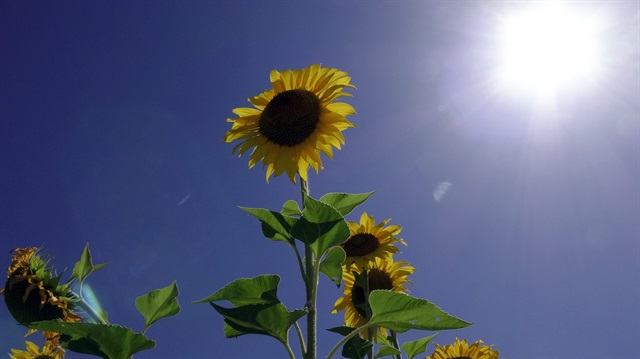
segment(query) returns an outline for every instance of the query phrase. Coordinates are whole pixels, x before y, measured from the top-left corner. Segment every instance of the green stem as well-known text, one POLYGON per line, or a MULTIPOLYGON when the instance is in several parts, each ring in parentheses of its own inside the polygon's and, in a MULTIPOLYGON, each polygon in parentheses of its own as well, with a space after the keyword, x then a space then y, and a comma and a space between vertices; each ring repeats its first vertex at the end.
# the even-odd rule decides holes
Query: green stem
POLYGON ((326 359, 331 359, 336 352, 352 338, 362 332, 369 329, 371 327, 369 324, 365 324, 365 325, 361 327, 354 330, 346 336, 340 341, 336 344, 329 354, 326 359))
POLYGON ((290 359, 295 359, 295 355, 292 350, 292 349, 288 343, 284 343, 283 341, 283 345, 284 345, 286 349, 290 359))
MULTIPOLYGON (((316 338, 317 334, 316 323, 317 319, 316 304, 316 294, 318 271, 316 270, 315 259, 312 251, 310 245, 305 243, 305 259, 306 291, 307 299, 306 306, 308 311, 307 318, 307 349, 305 357, 307 359, 316 359, 316 338)), ((305 197, 309 195, 308 182, 303 179, 300 176, 300 181, 302 201, 302 208, 304 211, 304 205, 305 197)))
MULTIPOLYGON (((401 350, 400 347, 396 332, 392 330, 390 330, 390 335, 392 339, 393 346, 400 351, 401 350)), ((400 354, 398 354, 393 357, 396 359, 402 359, 402 355, 400 354)))
POLYGON ((298 249, 294 243, 292 246, 296 255, 301 275, 306 287, 308 287, 308 279, 305 273, 305 269, 303 263, 303 262, 298 249))
POLYGON ((306 346, 304 341, 304 337, 302 333, 301 329, 297 321, 293 323, 294 324, 298 338, 299 338, 300 345, 303 356, 303 357, 306 356, 306 346))
POLYGON ((317 272, 315 269, 315 263, 312 252, 309 245, 304 245, 307 253, 306 257, 311 259, 306 261, 307 273, 309 276, 310 281, 307 293, 307 308, 308 312, 307 319, 307 359, 316 359, 316 342, 317 330, 316 326, 317 318, 316 304, 317 272))

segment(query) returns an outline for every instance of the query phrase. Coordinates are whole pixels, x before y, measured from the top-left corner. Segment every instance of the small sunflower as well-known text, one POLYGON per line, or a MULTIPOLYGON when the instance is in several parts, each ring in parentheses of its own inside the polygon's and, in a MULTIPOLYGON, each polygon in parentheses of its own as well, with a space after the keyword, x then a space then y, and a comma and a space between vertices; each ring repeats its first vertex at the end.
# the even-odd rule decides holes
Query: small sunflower
MULTIPOLYGON (((390 290, 396 292, 403 292, 407 290, 404 283, 411 283, 407 277, 415 271, 415 268, 402 261, 394 262, 383 260, 377 257, 374 262, 369 263, 367 270, 369 291, 378 290, 390 290)), ((344 270, 343 277, 345 287, 343 291, 344 295, 335 302, 332 313, 337 313, 338 311, 345 310, 345 325, 349 327, 357 328, 365 325, 368 321, 366 305, 368 301, 365 297, 365 291, 360 285, 356 284, 356 278, 353 272, 349 270, 344 270)), ((363 275, 363 268, 354 270, 359 275, 363 275)), ((385 328, 379 328, 379 331, 386 336, 387 332, 385 328)), ((367 338, 368 336, 365 332, 363 337, 367 338)))
POLYGON ((11 349, 11 353, 8 355, 12 359, 59 359, 64 357, 64 353, 57 348, 58 347, 53 346, 48 342, 46 342, 41 350, 37 345, 32 342, 26 341, 26 351, 14 349, 11 349))
MULTIPOLYGON (((8 269, 8 278, 5 285, 0 294, 4 294, 5 303, 10 313, 18 323, 26 325, 32 322, 45 320, 60 319, 66 322, 78 322, 82 320, 75 312, 76 298, 67 284, 59 285, 60 277, 55 276, 52 268, 48 267, 48 261, 43 259, 34 246, 30 248, 17 248, 8 269)), ((58 347, 59 333, 44 331, 43 334, 48 344, 58 347)), ((36 331, 30 330, 27 335, 36 331)))
POLYGON ((406 245, 403 239, 395 237, 401 232, 401 227, 394 225, 386 226, 390 218, 383 221, 376 225, 373 217, 364 212, 361 216, 359 223, 349 221, 348 225, 351 233, 349 239, 340 246, 345 250, 347 257, 344 263, 348 266, 355 264, 356 267, 366 267, 368 263, 378 258, 388 261, 392 261, 392 255, 398 251, 398 248, 394 245, 395 241, 406 245))
POLYGON ((467 343, 466 339, 461 341, 456 337, 454 344, 449 344, 442 347, 436 344, 436 349, 433 354, 424 359, 498 359, 499 355, 499 352, 495 350, 490 346, 482 345, 483 341, 479 340, 470 345, 467 343))
POLYGON ((238 151, 238 157, 253 148, 249 162, 250 169, 261 160, 266 170, 266 179, 286 172, 291 181, 295 183, 296 173, 306 182, 308 168, 312 167, 316 173, 323 168, 320 156, 320 151, 331 159, 333 155, 333 147, 340 149, 344 142, 342 131, 355 126, 345 118, 356 112, 351 105, 340 102, 332 102, 339 98, 351 95, 343 90, 348 87, 355 88, 350 82, 351 78, 345 72, 330 68, 322 68, 318 63, 302 70, 272 71, 269 78, 273 88, 247 100, 256 108, 237 108, 231 111, 239 117, 226 119, 234 124, 224 137, 224 142, 242 141, 234 147, 233 152, 238 151))

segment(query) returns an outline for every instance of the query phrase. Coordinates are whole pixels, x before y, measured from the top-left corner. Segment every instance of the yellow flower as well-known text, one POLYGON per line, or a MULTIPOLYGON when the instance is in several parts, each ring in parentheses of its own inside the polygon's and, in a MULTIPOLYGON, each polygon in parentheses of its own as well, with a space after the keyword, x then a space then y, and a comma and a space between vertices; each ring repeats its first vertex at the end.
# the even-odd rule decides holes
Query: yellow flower
POLYGON ((26 347, 27 351, 12 349, 9 355, 11 359, 58 359, 64 357, 64 353, 59 350, 54 346, 50 345, 48 342, 44 344, 42 352, 37 345, 32 342, 26 341, 26 347))
POLYGON ((499 355, 499 352, 495 350, 490 346, 482 345, 483 341, 479 340, 469 346, 465 338, 462 342, 456 337, 454 344, 449 344, 442 347, 436 344, 436 349, 432 355, 425 358, 428 359, 498 359, 499 355))
POLYGON ((385 226, 390 220, 389 218, 376 225, 373 217, 364 212, 361 216, 360 223, 354 222, 347 222, 351 233, 349 238, 345 243, 341 244, 347 255, 345 262, 346 267, 354 263, 357 268, 366 267, 368 263, 378 258, 388 261, 392 261, 392 255, 399 250, 393 243, 398 242, 407 245, 402 239, 396 237, 401 231, 401 227, 394 225, 385 226))
MULTIPOLYGON (((37 248, 18 248, 14 250, 15 254, 12 259, 12 263, 8 270, 8 278, 1 294, 4 294, 5 303, 10 313, 18 323, 26 325, 32 322, 45 320, 60 319, 66 322, 78 322, 82 320, 75 312, 75 299, 73 293, 68 286, 59 284, 59 277, 55 276, 52 269, 47 267, 48 261, 43 259, 41 255, 37 253, 37 248)), ((43 331, 48 346, 58 347, 59 333, 43 331)), ((28 335, 36 331, 32 329, 26 334, 28 335)))
POLYGON ((323 168, 320 156, 320 151, 331 159, 333 155, 333 147, 340 149, 344 141, 342 131, 355 126, 345 118, 355 113, 353 106, 334 100, 351 94, 343 91, 346 87, 356 88, 350 83, 351 78, 345 72, 315 64, 303 70, 286 70, 281 73, 274 69, 269 76, 273 88, 247 100, 256 108, 237 108, 231 111, 239 117, 226 120, 234 124, 224 137, 224 142, 242 141, 233 148, 240 156, 248 150, 253 149, 249 162, 250 169, 261 160, 266 170, 267 182, 272 174, 277 176, 285 172, 294 184, 296 173, 306 182, 308 168, 312 167, 316 173, 323 168))
MULTIPOLYGON (((402 261, 394 262, 383 260, 377 257, 374 262, 370 262, 367 269, 368 273, 368 286, 369 291, 378 290, 390 290, 396 292, 403 292, 407 290, 404 283, 411 283, 407 277, 415 271, 415 268, 402 261)), ((349 327, 357 328, 366 324, 369 320, 367 312, 370 310, 367 307, 368 300, 365 296, 364 288, 357 284, 355 276, 350 270, 344 270, 343 277, 345 287, 343 291, 344 295, 335 302, 332 313, 337 313, 338 311, 345 310, 345 325, 349 327)), ((381 334, 386 336, 387 332, 385 328, 377 328, 381 334)), ((363 275, 363 270, 352 267, 358 275, 363 275)), ((368 338, 368 333, 363 333, 364 338, 368 338)))

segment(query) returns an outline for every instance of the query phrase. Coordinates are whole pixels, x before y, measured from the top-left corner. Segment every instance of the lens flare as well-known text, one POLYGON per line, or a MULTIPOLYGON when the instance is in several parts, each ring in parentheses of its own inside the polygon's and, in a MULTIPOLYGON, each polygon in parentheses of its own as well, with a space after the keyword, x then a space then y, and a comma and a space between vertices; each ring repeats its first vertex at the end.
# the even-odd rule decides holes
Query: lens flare
POLYGON ((101 316, 106 316, 105 312, 100 304, 99 300, 90 286, 90 285, 86 283, 82 285, 82 296, 85 301, 101 316))

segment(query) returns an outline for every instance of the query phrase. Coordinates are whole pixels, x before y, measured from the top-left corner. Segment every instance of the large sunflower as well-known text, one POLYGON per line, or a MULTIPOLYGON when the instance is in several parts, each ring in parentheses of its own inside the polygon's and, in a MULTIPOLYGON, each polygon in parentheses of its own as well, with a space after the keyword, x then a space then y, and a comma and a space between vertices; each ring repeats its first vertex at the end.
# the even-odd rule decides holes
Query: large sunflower
POLYGON ((495 350, 490 346, 482 345, 483 341, 479 340, 470 345, 467 343, 466 339, 461 341, 456 337, 454 344, 449 344, 442 347, 436 344, 436 349, 432 355, 425 358, 428 359, 498 359, 499 355, 499 352, 495 350))
POLYGON ((59 359, 64 357, 64 352, 60 351, 57 347, 53 346, 48 342, 46 342, 41 350, 37 345, 32 342, 26 341, 26 351, 23 350, 11 349, 11 353, 8 355, 12 359, 59 359))
POLYGON ((392 261, 392 255, 399 250, 393 243, 398 242, 407 245, 402 239, 396 237, 401 231, 401 227, 394 225, 385 226, 390 220, 389 218, 376 225, 374 217, 370 216, 365 211, 360 218, 360 222, 347 222, 351 233, 349 239, 340 246, 345 250, 347 257, 344 265, 349 266, 353 264, 357 267, 366 267, 368 263, 378 258, 388 261, 392 261))
MULTIPOLYGON (((377 258, 367 266, 368 283, 369 291, 378 290, 390 290, 396 292, 403 292, 407 290, 404 283, 411 283, 407 277, 415 271, 415 268, 402 261, 394 262, 384 260, 377 258)), ((365 291, 360 285, 356 284, 356 278, 354 274, 350 269, 343 272, 343 278, 345 286, 343 292, 344 295, 335 302, 332 313, 337 313, 338 311, 345 310, 345 326, 357 328, 364 325, 368 322, 367 307, 368 298, 365 298, 365 291)), ((352 267, 358 275, 363 275, 363 269, 358 269, 352 267)), ((380 333, 386 336, 387 332, 385 328, 379 328, 380 333)), ((364 333, 363 337, 368 338, 367 333, 364 333)))
MULTIPOLYGON (((58 283, 61 279, 55 276, 52 268, 48 268, 49 261, 42 258, 35 247, 28 248, 17 248, 7 272, 7 279, 4 289, 0 290, 0 294, 4 294, 5 303, 10 313, 18 323, 25 325, 37 321, 57 319, 67 322, 78 322, 82 320, 75 312, 76 304, 76 299, 68 285, 58 283)), ((49 346, 58 347, 59 333, 44 331, 43 334, 49 346)), ((36 331, 30 330, 27 335, 36 331)))
POLYGON ((347 87, 355 88, 350 82, 351 78, 345 72, 330 68, 322 68, 318 63, 302 70, 286 70, 281 73, 274 69, 269 76, 273 88, 247 100, 256 108, 237 108, 231 111, 239 117, 226 119, 234 124, 224 137, 224 142, 242 141, 234 147, 233 152, 238 151, 238 156, 253 148, 249 162, 250 169, 261 160, 266 170, 267 182, 271 175, 277 176, 285 172, 294 184, 296 173, 306 182, 308 168, 312 167, 316 172, 323 168, 320 156, 320 151, 331 159, 333 155, 333 147, 340 149, 345 140, 341 132, 350 127, 356 127, 345 118, 356 112, 350 104, 332 101, 342 97, 351 95, 343 90, 347 87))

